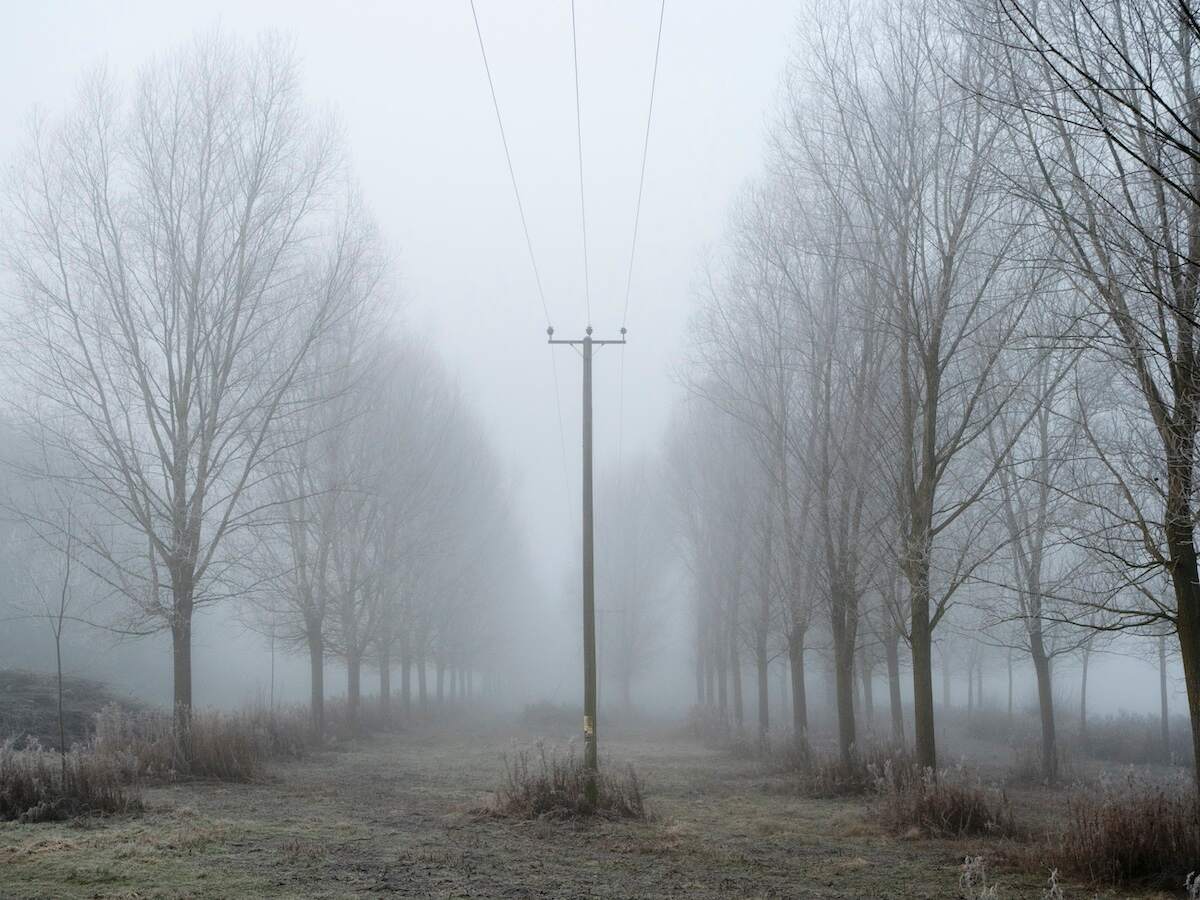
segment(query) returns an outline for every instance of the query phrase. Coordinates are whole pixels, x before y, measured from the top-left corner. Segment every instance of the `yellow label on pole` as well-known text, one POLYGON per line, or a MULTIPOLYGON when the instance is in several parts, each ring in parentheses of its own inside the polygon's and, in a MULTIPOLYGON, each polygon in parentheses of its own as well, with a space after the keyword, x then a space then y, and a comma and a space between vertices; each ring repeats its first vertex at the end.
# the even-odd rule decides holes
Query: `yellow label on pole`
POLYGON ((584 716, 584 733, 585 737, 594 737, 595 729, 593 718, 590 716, 584 716))

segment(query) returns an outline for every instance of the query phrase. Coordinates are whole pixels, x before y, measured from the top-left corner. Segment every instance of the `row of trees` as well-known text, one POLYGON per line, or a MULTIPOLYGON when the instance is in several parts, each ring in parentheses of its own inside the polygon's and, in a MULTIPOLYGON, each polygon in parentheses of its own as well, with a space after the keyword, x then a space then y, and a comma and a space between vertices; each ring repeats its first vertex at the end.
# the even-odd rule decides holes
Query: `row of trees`
POLYGON ((796 734, 806 729, 805 652, 817 629, 832 647, 840 752, 848 759, 855 747, 855 653, 867 642, 885 647, 897 736, 902 728, 896 674, 901 643, 910 650, 916 758, 935 769, 934 647, 952 619, 1029 655, 1037 675, 1047 775, 1056 765, 1051 661, 1121 630, 1173 635, 1183 668, 1196 753, 1200 764, 1200 610, 1194 516, 1200 389, 1196 321, 1200 287, 1200 104, 1196 94, 1198 22, 1187 0, 912 2, 857 4, 851 12, 821 8, 787 75, 785 103, 770 134, 768 172, 741 198, 723 251, 705 271, 688 378, 692 396, 672 439, 677 490, 697 591, 698 681, 729 665, 741 616, 751 615, 754 655, 764 660, 772 633, 782 635, 790 662, 796 734))
POLYGON ((217 33, 155 60, 125 89, 102 70, 85 80, 75 108, 56 122, 35 117, 24 154, 12 168, 5 208, 3 247, 15 301, 5 326, 7 393, 16 399, 14 415, 30 435, 19 473, 38 503, 15 503, 36 535, 90 578, 95 601, 121 612, 105 626, 127 633, 169 632, 172 640, 174 715, 180 745, 186 753, 193 700, 191 630, 198 610, 235 599, 255 607, 252 619, 310 652, 314 729, 323 729, 323 660, 335 653, 347 666, 351 710, 356 710, 363 661, 379 666, 383 703, 388 703, 391 660, 400 661, 406 699, 414 667, 425 698, 425 660, 436 660, 439 694, 443 671, 476 672, 506 581, 483 576, 500 551, 519 561, 511 529, 505 529, 505 487, 476 422, 433 357, 395 336, 385 253, 349 175, 337 127, 305 106, 292 51, 274 37, 244 45, 217 33))
POLYGON ((297 432, 269 476, 269 488, 282 510, 276 529, 261 542, 266 586, 253 592, 259 621, 275 636, 306 651, 310 662, 312 727, 319 733, 324 729, 324 662, 331 653, 345 663, 351 719, 356 716, 361 696, 361 669, 368 661, 379 671, 379 702, 386 713, 391 707, 391 668, 399 665, 403 706, 426 706, 434 693, 427 684, 427 673, 436 676, 436 699, 472 692, 474 674, 495 676, 504 633, 501 600, 512 595, 512 565, 523 557, 509 514, 503 479, 481 429, 430 354, 388 339, 362 339, 341 336, 335 346, 362 354, 341 364, 316 383, 305 413, 292 420, 297 432))

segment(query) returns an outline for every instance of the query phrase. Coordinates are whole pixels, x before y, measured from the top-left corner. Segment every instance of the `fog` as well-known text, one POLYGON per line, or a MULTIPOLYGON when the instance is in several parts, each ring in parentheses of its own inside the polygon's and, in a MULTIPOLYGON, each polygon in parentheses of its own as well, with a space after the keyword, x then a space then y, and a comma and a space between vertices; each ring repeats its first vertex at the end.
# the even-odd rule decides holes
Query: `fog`
MULTIPOLYGON (((577 590, 567 593, 565 567, 578 552, 580 368, 573 356, 556 360, 568 459, 564 468, 545 328, 469 12, 448 4, 367 4, 351 15, 324 4, 211 4, 190 8, 146 2, 113 9, 30 6, 14 11, 23 39, 0 65, 14 89, 0 96, 0 151, 13 156, 32 110, 60 111, 87 70, 101 65, 126 78, 153 57, 215 27, 247 39, 273 28, 294 42, 306 96, 337 112, 355 171, 393 259, 402 324, 435 347, 485 422, 514 487, 512 494, 546 601, 564 629, 547 643, 564 646, 548 681, 579 680, 577 590)), ((596 469, 615 464, 620 439, 631 454, 655 448, 679 386, 673 372, 687 338, 690 286, 708 245, 719 239, 726 211, 740 184, 759 169, 763 136, 796 22, 791 3, 756 3, 750 15, 719 3, 694 4, 675 20, 663 46, 630 310, 623 425, 619 423, 619 363, 614 354, 598 362, 596 469)), ((551 318, 560 331, 582 331, 585 322, 569 7, 546 3, 479 9, 551 318)), ((599 332, 615 332, 621 321, 658 10, 637 2, 579 8, 580 62, 593 323, 599 332)), ((197 642, 224 649, 209 678, 197 677, 197 689, 213 703, 240 700, 249 671, 256 690, 267 681, 257 637, 239 639, 247 658, 229 669, 228 631, 207 640, 202 629, 197 642)), ((138 691, 163 700, 170 692, 151 667, 137 676, 138 691)), ((123 645, 122 655, 157 655, 123 645)))
MULTIPOLYGON (((1190 2, 1118 0, 1077 19, 1068 0, 721 2, 146 2, 25 4, 9 11, 0 96, 0 688, 0 747, 22 766, 56 742, 66 785, 68 747, 100 758, 114 728, 136 773, 112 776, 137 791, 182 777, 255 781, 263 772, 206 770, 208 728, 297 734, 295 751, 260 750, 272 766, 342 745, 367 754, 359 779, 401 757, 422 772, 444 751, 469 781, 511 744, 547 737, 580 746, 589 815, 610 728, 618 757, 660 776, 669 811, 685 797, 692 751, 746 779, 779 779, 787 796, 900 795, 961 761, 982 790, 1022 785, 1039 821, 1119 771, 1182 797, 1200 754, 1200 595, 1195 513, 1200 414, 1198 137, 1190 2), (585 458, 584 358, 591 364, 592 459, 585 458), (52 713, 20 692, 55 684, 52 713), (81 698, 76 725, 66 724, 65 683, 81 698)), ((1095 863, 1080 883, 1180 887, 1176 865, 1095 863)), ((530 761, 523 749, 487 808, 501 818, 530 761)), ((969 845, 959 884, 972 897, 994 897, 969 845)), ((997 812, 982 833, 1033 840, 997 812)), ((753 881, 729 895, 788 890, 753 881)))
MULTIPOLYGON (((65 106, 83 75, 98 66, 128 78, 150 59, 214 28, 246 38, 276 29, 295 45, 306 97, 337 114, 357 177, 392 256, 401 326, 433 345, 484 420, 514 487, 512 495, 550 615, 563 629, 545 643, 562 648, 544 678, 567 700, 564 677, 579 683, 577 593, 564 572, 578 542, 580 367, 569 355, 557 359, 559 404, 543 333, 545 328, 470 17, 451 4, 365 4, 351 15, 322 3, 215 3, 197 7, 132 2, 116 10, 32 5, 14 11, 13 31, 24 36, 0 64, 10 89, 0 96, 0 151, 11 158, 35 109, 48 114, 65 106), (567 443, 564 466, 558 424, 559 407, 567 443)), ((629 318, 630 346, 598 361, 595 389, 597 470, 616 464, 621 442, 630 455, 655 451, 681 389, 678 371, 687 348, 694 285, 742 185, 761 171, 768 123, 778 111, 783 70, 794 38, 806 25, 790 2, 757 2, 744 8, 706 1, 675 15, 662 47, 629 318), (619 369, 625 365, 622 419, 619 369)), ((560 332, 581 331, 585 322, 569 7, 555 2, 481 8, 480 16, 551 318, 560 332)), ((580 85, 593 323, 600 337, 621 326, 657 13, 651 4, 625 2, 579 7, 580 85)), ((233 703, 270 688, 258 637, 218 623, 219 611, 199 626, 197 664, 211 670, 195 680, 205 702, 233 703)), ((1154 707, 1154 668, 1113 659, 1099 667, 1096 707, 1104 713, 1154 707)), ((161 651, 121 643, 117 657, 138 659, 136 676, 126 677, 107 651, 79 663, 158 701, 170 696, 153 663, 161 651)), ((289 696, 303 697, 301 664, 281 658, 280 682, 289 696)), ((647 681, 686 686, 686 660, 682 659, 647 681)), ((681 601, 682 582, 663 601, 681 601)), ((688 653, 685 639, 671 649, 688 653)))

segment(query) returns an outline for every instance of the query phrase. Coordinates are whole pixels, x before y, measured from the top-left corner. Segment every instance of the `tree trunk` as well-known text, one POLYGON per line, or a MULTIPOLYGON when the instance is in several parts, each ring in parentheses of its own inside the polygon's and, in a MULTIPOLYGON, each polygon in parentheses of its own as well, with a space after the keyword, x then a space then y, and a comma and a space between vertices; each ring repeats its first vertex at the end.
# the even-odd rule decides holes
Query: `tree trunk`
POLYGON ((836 704, 838 727, 839 753, 843 762, 848 765, 852 762, 852 758, 856 744, 856 729, 854 709, 854 646, 840 646, 836 639, 834 648, 836 704))
POLYGON ((729 652, 732 696, 735 725, 740 733, 744 724, 744 717, 741 664, 737 642, 737 633, 734 629, 730 641, 729 652))
MULTIPOLYGON (((924 579, 917 577, 911 587, 912 618, 911 637, 914 701, 914 729, 916 762, 921 768, 936 772, 937 763, 935 724, 933 698, 932 654, 932 634, 927 583, 928 572, 926 567, 924 579)), ((947 702, 949 683, 947 677, 945 688, 947 702)))
MULTIPOLYGON (((857 665, 853 664, 854 660, 854 656, 852 653, 852 670, 853 674, 851 684, 853 707, 856 716, 861 714, 864 707, 862 684, 857 665)), ((836 707, 836 690, 835 692, 835 709, 836 707)), ((857 732, 857 723, 856 725, 856 734, 857 732)))
POLYGON ((1080 734, 1083 742, 1086 746, 1088 734, 1087 727, 1088 723, 1087 718, 1087 687, 1090 650, 1086 645, 1083 651, 1082 660, 1080 706, 1080 734))
MULTIPOLYGON (((1170 575, 1175 594, 1176 606, 1175 626, 1180 649, 1193 746, 1193 772, 1200 795, 1200 575, 1194 538, 1194 525, 1191 504, 1195 458, 1195 422, 1181 422, 1177 425, 1180 430, 1174 442, 1168 446, 1167 469, 1168 479, 1165 530, 1170 556, 1170 575)), ((1194 417, 1196 410, 1195 369, 1188 365, 1188 413, 1194 417)))
MULTIPOLYGON (((1200 792, 1200 609, 1194 609, 1186 616, 1180 613, 1177 624, 1187 697, 1193 744, 1194 775, 1196 779, 1198 792, 1200 792)), ((1191 585, 1193 607, 1200 607, 1200 593, 1191 585)))
POLYGON ((1194 777, 1200 793, 1200 587, 1197 583, 1197 558, 1191 535, 1191 524, 1188 520, 1182 529, 1167 528, 1169 532, 1181 531, 1172 542, 1172 560, 1174 564, 1171 574, 1176 596, 1176 632, 1179 643, 1193 744, 1194 777))
POLYGON ((61 643, 62 645, 62 616, 61 613, 54 632, 56 656, 57 713, 58 728, 60 737, 59 746, 61 775, 63 780, 64 790, 66 782, 66 756, 65 727, 63 703, 64 699, 61 643))
POLYGON ((1050 663, 1044 651, 1040 637, 1035 637, 1031 642, 1031 654, 1034 666, 1037 684, 1041 725, 1041 767, 1043 777, 1048 781, 1056 781, 1058 773, 1058 759, 1056 739, 1056 729, 1054 712, 1052 674, 1050 663))
POLYGON ((418 657, 416 665, 417 672, 418 692, 418 700, 421 711, 426 711, 428 704, 427 679, 427 662, 425 653, 421 653, 418 657))
POLYGON ((323 662, 324 658, 323 639, 319 626, 310 624, 307 633, 307 638, 310 661, 310 719, 313 736, 319 745, 323 740, 325 726, 324 695, 324 675, 323 662))
POLYGON ((411 674, 413 666, 413 661, 411 653, 406 650, 403 654, 401 665, 401 681, 402 705, 406 716, 411 712, 412 706, 412 695, 411 674))
POLYGON ((846 595, 836 582, 833 587, 830 608, 831 629, 833 641, 833 659, 839 754, 843 764, 850 765, 856 742, 856 726, 854 714, 854 684, 855 623, 852 617, 852 599, 846 595))
POLYGON ((868 733, 872 732, 875 714, 874 710, 873 689, 873 663, 864 648, 860 653, 860 675, 862 683, 863 709, 865 724, 868 733))
POLYGON ((1014 715, 1013 694, 1014 671, 1013 670, 1013 650, 1009 648, 1007 656, 1007 715, 1010 726, 1012 725, 1014 715))
POLYGON ((763 569, 761 574, 758 617, 755 630, 755 644, 754 649, 757 679, 757 707, 758 735, 760 747, 765 747, 769 732, 770 717, 769 706, 769 669, 768 642, 771 619, 772 549, 773 539, 772 515, 768 514, 765 521, 764 538, 764 547, 761 559, 763 569))
POLYGON ((975 703, 975 677, 974 668, 975 664, 972 660, 968 660, 967 667, 966 678, 968 690, 967 707, 968 719, 970 719, 974 711, 975 703))
POLYGON ((951 690, 952 682, 949 660, 943 653, 941 670, 942 682, 942 704, 943 710, 947 711, 951 708, 952 702, 952 694, 951 690))
POLYGON ((757 704, 758 720, 758 734, 760 742, 765 742, 769 731, 770 714, 769 709, 769 663, 767 652, 766 634, 760 630, 756 637, 755 657, 756 661, 758 696, 757 704))
POLYGON ((189 770, 191 755, 192 683, 191 649, 192 623, 190 603, 185 611, 177 611, 172 630, 173 680, 173 718, 177 768, 185 773, 189 770))
POLYGON ((790 665, 782 664, 778 667, 778 687, 777 694, 779 699, 780 707, 778 718, 782 721, 786 721, 791 715, 790 701, 791 697, 791 692, 789 689, 790 665))
POLYGON ((380 680, 379 697, 380 710, 385 719, 390 715, 390 681, 391 671, 390 648, 386 646, 380 650, 379 671, 380 680))
POLYGON ((347 700, 349 724, 352 733, 357 732, 358 728, 359 712, 361 693, 361 657, 356 653, 349 653, 346 660, 347 672, 347 700))
POLYGON ((716 654, 717 658, 717 677, 718 699, 718 707, 723 717, 726 715, 728 703, 728 688, 727 684, 728 670, 728 660, 726 654, 718 650, 716 654))
POLYGON ((439 705, 443 705, 445 698, 445 663, 440 657, 436 664, 436 698, 439 705))
POLYGON ((899 653, 899 646, 900 636, 897 629, 891 628, 888 633, 885 647, 889 689, 889 700, 893 742, 899 745, 903 745, 905 739, 904 728, 904 721, 900 680, 899 653))
MULTIPOLYGON (((932 657, 935 620, 931 611, 930 578, 930 563, 932 551, 933 486, 929 481, 912 486, 902 568, 909 585, 910 607, 910 643, 913 678, 914 725, 914 747, 917 766, 936 774, 937 762, 932 657)), ((933 470, 930 422, 926 419, 921 470, 925 479, 933 470)), ((937 379, 927 377, 925 390, 932 391, 937 379)), ((907 343, 902 341, 901 354, 908 355, 907 343)), ((950 696, 948 682, 944 687, 947 702, 950 696)))
POLYGON ((803 629, 793 627, 789 634, 789 656, 791 680, 793 731, 794 738, 799 742, 806 739, 808 725, 804 660, 804 643, 806 635, 803 629))
POLYGON ((837 698, 837 664, 833 654, 825 654, 823 659, 825 666, 821 679, 823 708, 827 711, 832 719, 836 722, 837 698))
POLYGON ((1160 723, 1163 762, 1171 763, 1168 680, 1166 644, 1166 636, 1159 636, 1158 647, 1159 654, 1160 696, 1160 723))

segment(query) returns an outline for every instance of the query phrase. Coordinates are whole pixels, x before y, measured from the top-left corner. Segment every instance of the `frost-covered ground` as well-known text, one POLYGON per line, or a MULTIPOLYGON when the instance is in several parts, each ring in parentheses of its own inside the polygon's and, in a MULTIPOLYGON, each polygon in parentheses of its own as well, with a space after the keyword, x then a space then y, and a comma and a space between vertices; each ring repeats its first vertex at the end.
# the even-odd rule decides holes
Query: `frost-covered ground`
MULTIPOLYGON (((145 814, 74 824, 0 825, 0 897, 330 897, 399 895, 421 897, 655 897, 958 898, 960 866, 966 854, 985 854, 1000 898, 1041 897, 1044 878, 1003 869, 1003 847, 990 841, 954 842, 894 838, 876 829, 865 800, 808 800, 787 793, 782 780, 747 762, 699 746, 682 738, 614 735, 603 745, 604 760, 633 762, 645 784, 654 822, 579 824, 501 820, 479 813, 503 778, 502 754, 533 739, 529 734, 495 728, 457 729, 448 734, 423 731, 372 738, 355 747, 275 768, 270 781, 249 785, 195 783, 150 789, 145 814)), ((1095 892, 1067 885, 1067 897, 1092 898, 1095 892)))

